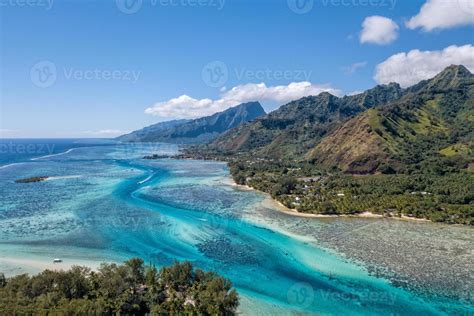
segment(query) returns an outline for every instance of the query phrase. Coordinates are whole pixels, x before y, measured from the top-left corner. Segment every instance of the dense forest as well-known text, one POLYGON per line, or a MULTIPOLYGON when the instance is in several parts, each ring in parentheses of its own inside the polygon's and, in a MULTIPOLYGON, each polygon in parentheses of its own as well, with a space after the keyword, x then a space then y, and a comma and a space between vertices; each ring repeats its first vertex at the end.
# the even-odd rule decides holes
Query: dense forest
POLYGON ((152 266, 145 266, 143 260, 134 257, 122 265, 112 264, 102 264, 98 271, 93 271, 89 268, 76 266, 67 271, 54 271, 46 270, 35 276, 25 274, 9 278, 0 273, 0 315, 191 315, 233 315, 239 303, 238 295, 228 280, 212 272, 207 272, 194 268, 190 262, 177 263, 159 270, 152 266))
POLYGON ((414 174, 391 174, 392 170, 387 170, 388 174, 364 175, 350 175, 334 170, 330 172, 316 168, 311 164, 287 164, 280 162, 271 162, 257 161, 250 163, 243 159, 233 159, 229 163, 231 173, 236 183, 250 186, 256 189, 270 194, 277 200, 289 208, 308 213, 332 215, 353 215, 365 212, 370 212, 391 217, 399 217, 403 215, 416 218, 424 218, 438 222, 474 225, 474 174, 467 172, 453 172, 449 173, 421 172, 414 174))

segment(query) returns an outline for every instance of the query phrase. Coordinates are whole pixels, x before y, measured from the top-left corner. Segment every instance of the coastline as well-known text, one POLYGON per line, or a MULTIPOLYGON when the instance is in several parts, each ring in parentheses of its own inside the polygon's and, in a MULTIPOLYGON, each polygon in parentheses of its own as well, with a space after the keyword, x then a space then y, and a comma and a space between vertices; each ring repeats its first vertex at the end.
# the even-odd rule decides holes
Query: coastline
POLYGON ((272 197, 268 193, 260 191, 251 187, 247 185, 241 185, 236 183, 230 174, 228 183, 233 186, 237 187, 242 190, 247 191, 253 191, 258 192, 266 196, 262 203, 272 209, 275 209, 280 212, 287 215, 302 218, 313 218, 317 219, 326 218, 361 218, 384 219, 392 219, 405 221, 424 222, 432 222, 431 220, 422 218, 416 218, 403 215, 400 217, 394 216, 390 217, 379 214, 376 214, 368 211, 358 214, 336 214, 334 215, 324 214, 302 213, 295 209, 290 209, 280 202, 272 197))
POLYGON ((8 277, 26 273, 30 275, 35 275, 45 270, 50 270, 54 271, 67 270, 75 266, 84 266, 96 271, 102 262, 75 258, 71 259, 65 258, 63 262, 54 263, 53 259, 42 257, 25 258, 10 256, 0 258, 0 270, 8 277))

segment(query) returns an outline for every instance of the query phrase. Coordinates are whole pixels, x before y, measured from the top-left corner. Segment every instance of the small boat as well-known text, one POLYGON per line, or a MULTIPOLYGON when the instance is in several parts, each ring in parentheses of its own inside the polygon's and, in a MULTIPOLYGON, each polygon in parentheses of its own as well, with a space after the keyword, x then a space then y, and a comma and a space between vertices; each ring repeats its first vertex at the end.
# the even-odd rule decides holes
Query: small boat
POLYGON ((62 261, 62 259, 59 259, 57 258, 53 260, 53 263, 61 263, 62 261))

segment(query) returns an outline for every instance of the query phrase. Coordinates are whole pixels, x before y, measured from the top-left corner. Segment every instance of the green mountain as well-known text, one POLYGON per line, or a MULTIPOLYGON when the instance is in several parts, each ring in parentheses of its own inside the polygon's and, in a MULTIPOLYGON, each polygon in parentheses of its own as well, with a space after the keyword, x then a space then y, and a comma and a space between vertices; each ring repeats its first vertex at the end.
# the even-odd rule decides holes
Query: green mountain
POLYGON ((190 147, 184 150, 182 156, 203 159, 220 159, 228 162, 235 183, 243 184, 267 193, 284 205, 299 212, 332 215, 372 212, 387 217, 421 218, 439 222, 474 225, 474 92, 474 77, 464 66, 450 66, 435 77, 405 89, 396 84, 378 86, 361 94, 341 98, 325 93, 291 102, 264 116, 229 131, 207 145, 190 147))
POLYGON ((336 166, 340 169, 349 173, 372 173, 378 171, 404 173, 412 173, 418 169, 427 169, 433 172, 445 172, 451 169, 465 169, 473 156, 474 142, 474 77, 464 66, 451 66, 431 80, 424 81, 406 90, 400 99, 385 106, 365 112, 347 121, 324 138, 311 150, 306 155, 307 159, 326 166, 336 166))
POLYGON ((363 174, 378 172, 411 172, 417 168, 464 168, 472 157, 474 125, 474 77, 464 66, 450 66, 434 78, 405 89, 394 83, 375 87, 361 94, 339 98, 328 93, 303 98, 289 103, 259 119, 242 125, 229 131, 208 145, 209 150, 225 154, 246 153, 262 158, 304 161, 326 168, 336 168, 348 173, 363 174))
POLYGON ((178 120, 160 123, 145 128, 117 138, 117 140, 125 142, 161 142, 168 143, 191 144, 205 143, 211 141, 224 132, 240 125, 243 123, 251 121, 266 114, 259 102, 249 102, 228 109, 222 112, 216 113, 210 116, 200 118, 191 120, 178 120))
POLYGON ((317 96, 310 96, 291 102, 268 114, 254 121, 240 126, 224 134, 209 145, 210 149, 229 153, 242 152, 252 152, 257 155, 274 158, 294 158, 303 156, 318 143, 320 139, 347 119, 376 106, 381 106, 400 98, 403 90, 397 83, 387 85, 380 85, 361 94, 339 98, 328 93, 323 93, 317 96))

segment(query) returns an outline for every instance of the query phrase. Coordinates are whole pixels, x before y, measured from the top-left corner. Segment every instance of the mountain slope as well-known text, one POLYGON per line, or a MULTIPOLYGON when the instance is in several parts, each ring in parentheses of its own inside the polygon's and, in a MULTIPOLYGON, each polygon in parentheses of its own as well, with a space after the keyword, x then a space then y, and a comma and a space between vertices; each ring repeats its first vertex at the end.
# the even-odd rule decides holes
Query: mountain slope
POLYGON ((252 152, 261 156, 278 158, 283 157, 293 158, 303 155, 309 150, 314 147, 321 138, 343 121, 360 113, 376 106, 380 106, 397 99, 402 95, 402 89, 397 83, 388 85, 380 85, 361 94, 339 98, 328 93, 323 93, 317 96, 306 97, 289 103, 270 113, 250 123, 244 124, 224 134, 209 145, 209 149, 233 153, 239 151, 252 152))
POLYGON ((348 173, 361 174, 380 172, 412 172, 418 168, 463 169, 472 157, 474 138, 474 77, 464 66, 450 66, 435 77, 403 90, 398 84, 381 85, 360 94, 341 98, 325 93, 315 96, 307 97, 291 102, 268 114, 252 122, 244 124, 227 132, 207 146, 208 151, 227 155, 236 153, 269 159, 288 160, 311 163, 324 168, 336 168, 348 173))
POLYGON ((255 119, 265 114, 265 112, 259 102, 249 102, 233 107, 221 112, 209 116, 191 120, 182 120, 159 123, 117 138, 118 140, 126 142, 155 142, 176 143, 191 144, 204 143, 212 140, 219 136, 220 134, 241 124, 255 119))
POLYGON ((387 106, 366 112, 346 122, 333 132, 328 135, 313 149, 305 156, 308 160, 327 166, 335 166, 344 171, 351 173, 371 173, 390 165, 391 171, 404 172, 413 172, 412 168, 464 168, 472 157, 472 151, 474 143, 474 77, 464 66, 451 66, 431 80, 424 81, 408 89, 401 99, 387 106))
POLYGON ((190 121, 191 120, 176 120, 158 123, 130 133, 128 134, 117 137, 116 139, 125 142, 146 142, 150 139, 154 137, 154 135, 158 135, 163 132, 171 129, 177 126, 181 125, 190 121))

